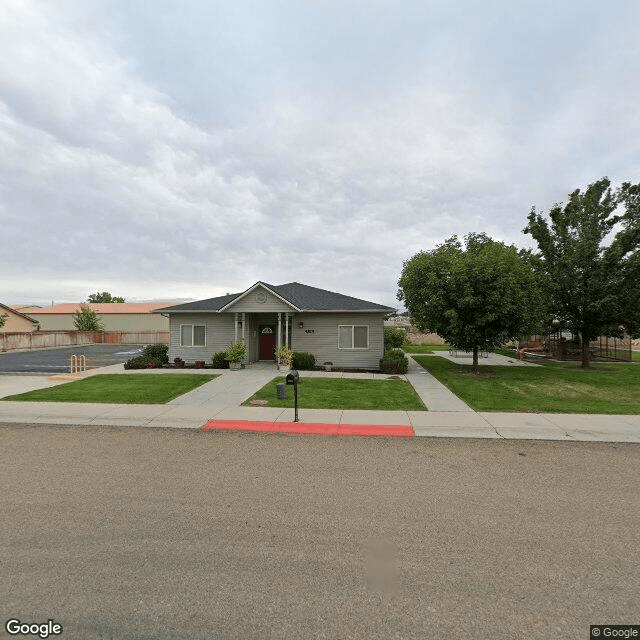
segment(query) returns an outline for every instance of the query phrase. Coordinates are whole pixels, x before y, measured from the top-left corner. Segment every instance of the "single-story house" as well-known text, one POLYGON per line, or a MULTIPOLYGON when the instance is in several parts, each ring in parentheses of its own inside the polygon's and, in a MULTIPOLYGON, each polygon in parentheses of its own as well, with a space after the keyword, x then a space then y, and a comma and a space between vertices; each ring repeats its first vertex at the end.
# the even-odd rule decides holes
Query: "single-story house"
POLYGON ((168 331, 168 321, 165 317, 152 314, 156 309, 168 306, 166 301, 151 303, 64 303, 46 307, 28 307, 24 311, 39 321, 42 330, 55 331, 66 331, 75 330, 74 319, 74 314, 80 312, 82 305, 97 313, 105 331, 135 332, 152 331, 168 331))
POLYGON ((246 364, 262 360, 273 362, 275 350, 283 344, 296 351, 313 353, 319 365, 331 361, 335 367, 354 368, 377 368, 384 351, 384 316, 393 308, 295 282, 279 285, 258 282, 243 292, 178 305, 153 311, 168 315, 170 330, 169 359, 179 357, 188 362, 202 360, 209 362, 215 353, 223 351, 234 341, 241 340, 247 345, 246 364))
POLYGON ((20 311, 6 305, 0 303, 0 316, 7 316, 4 325, 0 328, 0 332, 8 333, 19 332, 32 332, 38 330, 39 326, 38 321, 20 311))

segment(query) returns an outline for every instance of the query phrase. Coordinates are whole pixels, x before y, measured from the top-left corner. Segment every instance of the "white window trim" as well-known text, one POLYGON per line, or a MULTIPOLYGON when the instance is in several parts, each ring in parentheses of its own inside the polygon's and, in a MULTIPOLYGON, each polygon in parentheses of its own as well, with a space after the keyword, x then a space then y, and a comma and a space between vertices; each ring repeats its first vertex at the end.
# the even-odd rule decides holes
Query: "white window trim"
POLYGON ((201 348, 206 345, 207 341, 207 328, 206 324, 204 325, 197 325, 193 323, 188 323, 184 324, 180 324, 180 346, 186 348, 201 348), (194 345, 194 328, 197 326, 203 326, 205 329, 205 337, 204 344, 200 345, 194 345), (191 326, 191 335, 192 345, 184 345, 182 342, 182 328, 186 326, 191 326))
POLYGON ((356 324, 354 325, 338 325, 338 350, 349 350, 351 351, 356 350, 368 350, 370 347, 370 341, 369 337, 370 333, 370 325, 365 325, 356 324), (340 327, 351 327, 352 346, 355 342, 354 338, 355 336, 355 327, 367 327, 367 347, 340 347, 340 327))

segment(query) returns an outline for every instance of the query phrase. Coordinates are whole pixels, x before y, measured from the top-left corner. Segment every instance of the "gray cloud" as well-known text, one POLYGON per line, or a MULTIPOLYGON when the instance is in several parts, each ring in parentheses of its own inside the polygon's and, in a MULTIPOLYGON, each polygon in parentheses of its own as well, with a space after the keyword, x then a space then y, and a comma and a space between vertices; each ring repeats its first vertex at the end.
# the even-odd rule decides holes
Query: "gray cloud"
POLYGON ((157 2, 149 10, 117 0, 86 3, 9 1, 0 20, 0 215, 2 239, 0 299, 7 302, 76 299, 103 288, 131 298, 204 297, 244 288, 259 278, 276 283, 296 280, 392 304, 403 259, 452 235, 483 230, 504 241, 529 244, 521 232, 532 204, 544 209, 573 189, 608 174, 613 180, 640 179, 640 124, 637 118, 639 54, 634 28, 640 13, 635 3, 614 2, 604 15, 596 3, 522 3, 494 2, 479 9, 472 3, 281 1, 254 3, 157 2))

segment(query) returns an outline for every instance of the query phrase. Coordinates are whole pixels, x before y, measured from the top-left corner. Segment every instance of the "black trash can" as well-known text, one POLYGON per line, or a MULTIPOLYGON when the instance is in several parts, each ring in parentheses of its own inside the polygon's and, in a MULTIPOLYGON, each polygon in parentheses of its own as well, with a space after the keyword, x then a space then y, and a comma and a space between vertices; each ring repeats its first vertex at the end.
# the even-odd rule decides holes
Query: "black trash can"
POLYGON ((280 401, 286 399, 286 385, 283 383, 279 383, 276 385, 277 397, 280 401))

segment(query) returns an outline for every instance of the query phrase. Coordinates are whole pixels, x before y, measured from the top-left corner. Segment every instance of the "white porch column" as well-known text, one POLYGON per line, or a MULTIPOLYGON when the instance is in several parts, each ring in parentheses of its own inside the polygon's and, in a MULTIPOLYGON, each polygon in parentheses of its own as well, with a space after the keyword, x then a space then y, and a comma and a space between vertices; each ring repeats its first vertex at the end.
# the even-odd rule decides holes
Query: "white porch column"
MULTIPOLYGON (((246 346, 245 333, 245 323, 246 325, 245 316, 245 312, 242 312, 242 341, 246 346)), ((246 352, 246 354, 244 360, 245 364, 250 362, 250 357, 249 350, 247 347, 246 352)))
POLYGON ((235 338, 235 342, 239 341, 238 340, 238 313, 235 313, 234 316, 234 320, 235 338))
POLYGON ((279 311, 278 314, 277 339, 276 348, 279 349, 281 345, 281 327, 282 329, 281 316, 282 315, 279 311))
POLYGON ((285 315, 285 344, 288 348, 289 346, 289 315, 287 312, 285 315))

